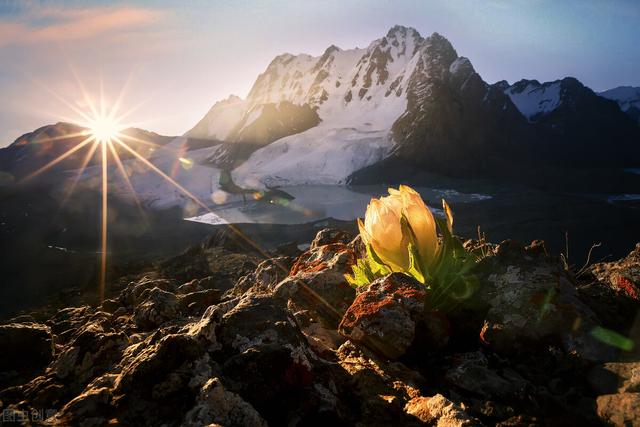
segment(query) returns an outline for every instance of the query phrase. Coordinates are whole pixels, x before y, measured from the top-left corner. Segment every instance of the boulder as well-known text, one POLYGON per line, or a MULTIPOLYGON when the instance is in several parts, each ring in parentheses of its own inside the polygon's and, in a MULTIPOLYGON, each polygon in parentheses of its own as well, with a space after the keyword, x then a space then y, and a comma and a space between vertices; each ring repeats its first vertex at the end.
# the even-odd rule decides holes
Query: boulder
POLYGON ((267 423, 254 408, 237 394, 227 391, 218 378, 210 378, 202 387, 196 400, 196 404, 186 415, 182 425, 189 427, 198 427, 208 425, 238 426, 257 427, 266 427, 267 423))
POLYGON ((544 348, 548 344, 561 346, 566 351, 577 355, 588 360, 612 360, 616 355, 616 349, 596 339, 591 332, 600 325, 595 314, 580 298, 572 277, 564 269, 558 260, 548 256, 534 248, 524 248, 508 241, 500 244, 495 251, 495 255, 484 259, 479 269, 483 286, 475 298, 488 308, 480 335, 481 340, 495 351, 505 353, 544 348))
POLYGON ((637 302, 640 303, 640 243, 638 243, 632 252, 626 257, 620 260, 614 262, 598 263, 591 266, 589 270, 600 281, 607 284, 616 291, 637 302))
POLYGON ((356 257, 354 250, 344 243, 331 243, 311 248, 296 259, 287 278, 281 281, 274 289, 274 295, 278 298, 292 301, 294 310, 304 309, 309 311, 314 319, 325 327, 336 328, 347 309, 351 304, 355 295, 355 291, 346 281, 344 275, 351 272, 351 266, 355 263, 356 257))
POLYGON ((168 320, 175 318, 180 309, 180 303, 177 297, 173 293, 165 291, 159 288, 155 287, 154 288, 146 289, 136 298, 143 300, 134 309, 133 317, 136 324, 141 330, 147 330, 158 327, 168 320))
POLYGON ((597 412, 602 422, 608 425, 619 427, 640 427, 640 411, 637 409, 640 408, 640 393, 622 393, 618 394, 608 394, 597 397, 597 412))
POLYGON ((54 352, 53 336, 49 327, 41 324, 33 323, 12 323, 10 324, 0 325, 0 342, 3 348, 0 352, 0 369, 3 371, 28 371, 46 366, 52 360, 54 352))
POLYGON ((617 362, 607 363, 595 367, 590 370, 588 377, 589 382, 595 392, 599 394, 625 393, 629 392, 634 393, 640 392, 640 361, 634 362, 617 362))
POLYGON ((424 423, 440 427, 483 426, 481 422, 468 414, 465 410, 464 405, 458 404, 451 401, 441 394, 438 394, 432 397, 417 397, 408 402, 405 407, 406 412, 414 416, 424 423))
POLYGON ((423 317, 426 292, 424 286, 409 276, 399 273, 393 273, 385 277, 377 280, 360 290, 356 298, 345 314, 339 326, 339 332, 344 336, 357 342, 361 342, 382 355, 391 359, 396 359, 403 355, 413 342, 415 335, 417 322, 423 317))
POLYGON ((509 368, 493 369, 489 366, 489 362, 486 356, 480 351, 467 353, 452 355, 449 361, 450 365, 445 374, 445 379, 452 387, 457 388, 481 397, 485 399, 494 398, 512 398, 517 395, 524 395, 531 387, 530 383, 523 378, 515 371, 509 368))

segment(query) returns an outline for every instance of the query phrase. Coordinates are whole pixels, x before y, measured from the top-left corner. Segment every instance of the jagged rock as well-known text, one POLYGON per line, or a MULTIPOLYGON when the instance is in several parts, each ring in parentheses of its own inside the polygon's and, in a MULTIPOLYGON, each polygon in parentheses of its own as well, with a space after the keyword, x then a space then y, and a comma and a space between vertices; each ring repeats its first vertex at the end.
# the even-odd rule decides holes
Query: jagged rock
MULTIPOLYGON (((351 267, 355 262, 355 253, 349 246, 343 243, 331 243, 325 245, 315 246, 304 253, 297 259, 291 269, 290 275, 276 286, 274 290, 274 295, 279 298, 293 301, 296 309, 305 309, 312 313, 313 317, 324 326, 330 327, 335 329, 355 296, 355 291, 347 283, 343 275, 351 272, 351 267)), ((318 234, 332 234, 328 231, 322 231, 318 234)))
MULTIPOLYGON (((424 312, 425 287, 404 275, 393 274, 355 292, 341 276, 349 272, 354 259, 362 254, 361 242, 337 231, 322 230, 309 249, 294 262, 286 256, 264 261, 239 278, 238 271, 213 273, 219 266, 206 268, 210 275, 168 280, 155 272, 129 283, 120 293, 97 307, 76 307, 60 310, 45 323, 56 346, 49 366, 36 376, 5 383, 12 386, 0 391, 0 410, 18 411, 52 407, 60 410, 48 423, 56 425, 326 425, 480 425, 478 419, 490 425, 547 425, 562 421, 574 425, 598 425, 599 421, 615 425, 636 425, 640 369, 637 361, 606 363, 595 367, 588 357, 590 329, 599 319, 588 309, 601 300, 597 293, 576 292, 572 277, 538 244, 526 248, 506 242, 498 246, 479 265, 476 273, 483 288, 454 312, 424 312), (489 344, 477 340, 484 322, 493 327, 484 331, 489 344), (234 276, 235 287, 221 296, 234 276), (383 352, 370 341, 384 342, 383 352)), ((630 298, 595 277, 584 277, 580 281, 591 280, 610 294, 630 298)), ((181 262, 190 262, 186 256, 172 267, 184 273, 181 262)), ((206 257, 223 254, 215 246, 206 257)), ((21 324, 31 326, 33 318, 20 319, 21 324)), ((624 353, 628 361, 634 354, 624 353)))
POLYGON ((412 399, 421 397, 420 389, 424 386, 425 380, 420 373, 411 369, 399 362, 390 362, 377 356, 365 348, 359 347, 351 341, 347 341, 337 350, 338 365, 343 369, 334 377, 338 391, 347 395, 355 394, 356 400, 346 409, 353 414, 355 420, 363 425, 416 425, 421 423, 416 417, 406 412, 406 404, 412 399), (389 378, 395 378, 390 383, 389 378))
POLYGON ((597 397, 597 412, 599 417, 605 424, 618 427, 636 427, 640 426, 640 411, 637 409, 640 408, 640 393, 622 393, 618 394, 610 394, 597 397))
POLYGON ((175 289, 174 283, 172 281, 165 279, 154 279, 147 277, 145 277, 136 282, 131 282, 123 291, 120 296, 125 305, 135 307, 146 298, 146 291, 156 288, 160 289, 160 290, 173 292, 175 289))
POLYGON ((405 411, 414 416, 422 422, 441 427, 483 426, 481 422, 468 414, 465 410, 464 406, 453 402, 440 394, 430 397, 421 397, 415 398, 406 404, 405 411))
POLYGON ((358 295, 343 317, 339 327, 339 332, 346 337, 365 344, 381 354, 392 359, 402 356, 413 342, 415 335, 416 324, 423 314, 426 293, 424 286, 408 276, 400 273, 393 273, 384 278, 378 279, 359 291, 358 295))
POLYGON ((152 337, 146 342, 139 344, 141 350, 126 354, 122 363, 122 370, 115 382, 113 389, 113 403, 120 422, 132 425, 154 425, 174 419, 185 413, 194 406, 196 396, 200 388, 207 380, 211 374, 211 363, 203 345, 193 337, 186 334, 170 334, 158 339, 152 337))
POLYGON ((483 278, 484 285, 477 296, 488 308, 480 336, 483 341, 496 351, 504 353, 540 347, 549 344, 559 344, 567 351, 589 360, 612 360, 615 356, 615 349, 597 340, 590 332, 600 324, 594 312, 580 300, 577 290, 570 276, 556 259, 547 256, 534 249, 527 249, 507 241, 496 247, 495 256, 484 259, 482 269, 489 272, 483 278))
POLYGON ((626 363, 616 362, 608 363, 595 367, 588 374, 589 382, 594 390, 599 394, 626 393, 635 393, 640 392, 640 362, 630 362, 626 363))
POLYGON ((322 246, 337 243, 348 244, 352 241, 354 237, 349 233, 342 230, 336 229, 327 228, 322 230, 317 233, 315 237, 310 246, 310 250, 316 249, 322 246))
POLYGON ((285 307, 271 296, 257 295, 248 295, 238 302, 236 306, 222 316, 222 320, 218 332, 218 339, 230 352, 241 353, 253 347, 264 345, 274 345, 285 348, 289 348, 293 351, 301 346, 304 339, 294 326, 295 324, 285 307))
POLYGON ((279 257, 266 260, 260 263, 254 271, 238 280, 234 287, 225 293, 225 297, 241 296, 247 292, 260 293, 265 293, 272 292, 276 285, 282 280, 287 277, 292 265, 292 259, 288 257, 279 257))
POLYGON ((518 394, 522 394, 530 388, 530 384, 515 371, 508 368, 504 369, 500 369, 500 373, 490 368, 488 360, 484 354, 480 352, 469 353, 453 355, 451 358, 451 367, 445 374, 445 378, 451 386, 459 388, 485 398, 498 397, 507 398, 518 394))
POLYGON ((237 394, 227 391, 218 378, 210 378, 202 387, 196 401, 196 405, 186 414, 183 424, 185 426, 199 427, 206 425, 216 424, 233 427, 233 426, 266 427, 267 424, 257 411, 237 394))
POLYGON ((225 314, 217 330, 218 338, 222 345, 219 356, 213 356, 224 360, 222 371, 227 389, 238 394, 258 411, 269 424, 278 425, 287 424, 299 417, 311 420, 321 419, 335 413, 336 398, 329 390, 326 379, 318 377, 316 370, 318 361, 308 347, 304 337, 281 300, 267 295, 247 294, 236 306, 225 314))
POLYGON ((137 298, 144 301, 137 305, 134 311, 134 320, 138 327, 144 330, 152 329, 161 325, 168 320, 173 319, 180 309, 180 303, 178 299, 173 293, 165 291, 159 288, 155 287, 145 289, 137 298))
POLYGON ((118 310, 121 306, 121 302, 115 299, 107 299, 102 302, 102 303, 100 307, 102 311, 109 313, 113 313, 118 310))
POLYGON ((208 276, 203 278, 198 279, 194 279, 179 286, 175 293, 178 294, 186 294, 199 291, 207 290, 215 288, 215 281, 212 276, 208 276))
POLYGON ((2 371, 10 371, 14 370, 19 371, 31 370, 44 367, 52 360, 54 350, 53 339, 50 328, 44 325, 35 323, 12 323, 10 324, 0 325, 0 342, 3 348, 0 352, 0 366, 2 371))
POLYGON ((192 312, 201 312, 201 310, 220 301, 222 294, 222 292, 216 289, 207 289, 205 290, 197 291, 182 295, 179 299, 179 303, 182 310, 192 312))
POLYGON ((112 408, 110 404, 112 396, 109 387, 101 387, 99 388, 91 388, 76 397, 66 404, 54 418, 48 421, 54 425, 70 425, 93 426, 101 426, 108 425, 112 408))
POLYGON ((606 283, 615 290, 636 301, 640 304, 640 243, 638 243, 633 251, 627 257, 615 262, 601 263, 595 264, 590 267, 590 272, 602 282, 606 283))

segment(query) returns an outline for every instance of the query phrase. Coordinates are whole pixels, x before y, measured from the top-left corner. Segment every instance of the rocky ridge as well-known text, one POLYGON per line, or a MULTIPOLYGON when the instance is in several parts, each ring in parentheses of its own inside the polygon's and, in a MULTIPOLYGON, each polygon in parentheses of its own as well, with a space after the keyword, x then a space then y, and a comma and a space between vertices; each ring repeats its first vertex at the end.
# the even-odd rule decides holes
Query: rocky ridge
POLYGON ((424 312, 424 302, 430 293, 405 275, 393 274, 355 291, 342 278, 363 250, 360 240, 341 230, 327 229, 320 231, 306 252, 282 251, 264 260, 230 235, 220 235, 174 259, 164 262, 158 270, 134 276, 115 285, 111 297, 97 307, 82 305, 45 313, 25 315, 0 325, 0 339, 12 341, 1 356, 0 404, 4 417, 26 417, 35 425, 32 415, 49 408, 47 425, 328 425, 548 425, 561 422, 578 425, 640 425, 637 409, 639 368, 637 316, 640 305, 640 243, 625 260, 591 266, 576 277, 555 257, 548 255, 541 241, 526 247, 509 241, 496 245, 467 241, 467 246, 483 255, 476 270, 481 289, 451 312, 424 312), (622 345, 593 332, 611 330, 630 338, 622 345))

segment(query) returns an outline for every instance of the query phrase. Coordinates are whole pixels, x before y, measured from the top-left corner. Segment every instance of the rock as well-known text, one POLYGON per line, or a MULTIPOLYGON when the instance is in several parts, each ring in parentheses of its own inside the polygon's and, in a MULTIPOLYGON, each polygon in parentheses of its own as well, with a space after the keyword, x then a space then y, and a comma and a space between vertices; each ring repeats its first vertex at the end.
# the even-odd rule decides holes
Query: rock
POLYGON ((599 394, 626 393, 635 393, 640 392, 640 362, 630 362, 626 363, 616 362, 604 364, 591 369, 588 376, 589 382, 593 389, 599 394))
POLYGON ((304 253, 294 262, 288 277, 277 285, 274 290, 274 295, 278 298, 292 301, 294 310, 304 309, 309 311, 316 322, 320 322, 323 326, 335 329, 346 311, 351 304, 355 295, 354 289, 347 284, 343 274, 351 273, 351 267, 355 262, 355 252, 344 243, 332 243, 327 245, 315 246, 304 253))
POLYGON ((138 350, 126 353, 122 362, 122 369, 115 382, 113 389, 113 403, 120 422, 127 425, 157 425, 180 417, 194 406, 198 390, 207 380, 211 374, 211 362, 203 347, 194 337, 184 334, 170 334, 157 338, 152 336, 146 341, 138 345, 138 350))
POLYGON ((588 360, 598 361, 611 360, 616 357, 616 349, 597 340, 591 333, 599 324, 596 314, 581 301, 572 279, 556 259, 548 257, 538 250, 528 250, 510 242, 504 242, 496 248, 494 257, 485 258, 479 267, 479 271, 487 271, 481 279, 484 285, 475 298, 481 300, 488 308, 480 335, 482 341, 498 352, 507 353, 540 348, 550 344, 558 344, 568 351, 588 360))
POLYGON ((481 422, 468 414, 465 410, 464 406, 453 402, 440 394, 430 397, 417 397, 408 402, 405 407, 405 411, 409 414, 413 415, 421 421, 430 425, 445 427, 468 426, 483 426, 481 422))
POLYGON ((238 297, 248 292, 259 294, 272 292, 277 284, 288 276, 293 260, 287 257, 279 257, 266 260, 260 263, 254 271, 238 280, 234 287, 225 293, 225 298, 234 297, 238 297))
POLYGON ((294 350, 302 345, 304 339, 298 330, 294 327, 295 323, 286 309, 280 302, 270 296, 250 294, 240 300, 236 306, 223 315, 217 334, 220 341, 229 353, 241 353, 251 348, 264 345, 273 345, 294 350))
POLYGON ((99 388, 91 388, 74 398, 61 409, 50 422, 52 425, 70 425, 93 426, 103 426, 109 424, 110 415, 112 411, 111 402, 111 393, 109 387, 101 387, 99 388))
POLYGON ((353 341, 347 341, 337 350, 338 366, 343 369, 333 371, 333 377, 340 395, 350 395, 355 394, 355 400, 347 407, 347 411, 352 414, 353 419, 352 423, 364 425, 418 425, 423 423, 413 415, 407 412, 407 403, 413 399, 421 398, 420 389, 425 387, 426 382, 420 373, 399 362, 389 361, 376 355, 368 349, 357 346, 353 341), (387 380, 391 378, 395 379, 391 382, 387 380))
POLYGON ((188 310, 193 313, 204 309, 220 301, 222 294, 222 292, 216 289, 205 289, 207 290, 196 291, 182 295, 179 299, 179 303, 182 310, 188 310))
POLYGON ((640 426, 640 411, 637 409, 640 408, 640 393, 622 393, 618 394, 608 394, 597 397, 597 413, 603 423, 618 427, 636 427, 640 426))
POLYGON ((145 331, 159 326, 168 320, 173 319, 179 311, 180 307, 179 300, 173 293, 165 291, 159 288, 155 287, 146 289, 135 298, 144 300, 135 307, 133 318, 138 327, 145 331))
POLYGON ((388 358, 395 359, 403 355, 412 343, 415 336, 416 324, 423 314, 426 293, 423 285, 406 275, 399 273, 393 273, 384 278, 376 280, 359 292, 353 303, 345 314, 339 326, 339 332, 345 337, 365 344, 372 349, 388 358))
POLYGON ((266 427, 267 423, 253 407, 238 395, 226 390, 218 378, 210 378, 202 387, 195 406, 186 414, 185 419, 182 425, 189 427, 197 427, 215 424, 230 426, 266 427))
POLYGON ((508 368, 499 369, 500 373, 490 368, 488 360, 480 351, 455 355, 451 357, 451 361, 452 367, 447 370, 445 374, 445 378, 452 387, 456 387, 475 394, 484 398, 490 398, 494 397, 505 398, 512 398, 517 395, 523 395, 530 388, 530 384, 515 371, 508 368))
POLYGON ((590 267, 590 272, 600 281, 606 283, 618 292, 635 301, 640 303, 640 243, 638 243, 632 252, 626 257, 616 262, 598 263, 590 267))
POLYGON ((36 369, 44 367, 52 360, 54 352, 53 337, 50 328, 44 325, 35 323, 14 323, 10 324, 0 325, 0 342, 3 348, 0 352, 0 366, 2 371, 24 371, 36 369))
POLYGON ((310 250, 316 249, 322 246, 338 243, 347 244, 351 242, 354 237, 349 233, 342 230, 336 229, 332 229, 328 228, 322 230, 317 233, 315 237, 310 246, 310 250))
POLYGON ((166 291, 172 292, 176 289, 172 281, 165 279, 157 279, 146 276, 137 281, 129 283, 121 293, 119 297, 122 301, 124 306, 135 307, 146 298, 142 294, 154 288, 157 288, 166 291))
POLYGON ((312 419, 335 410, 335 398, 329 393, 318 391, 328 389, 322 382, 318 383, 315 368, 317 361, 308 347, 305 339, 298 329, 288 310, 282 306, 282 301, 271 296, 247 294, 236 306, 224 315, 216 333, 222 345, 218 358, 224 361, 222 368, 226 388, 230 391, 238 394, 255 408, 270 425, 283 425, 291 423, 297 417, 312 419))
POLYGON ((121 306, 120 301, 119 301, 115 299, 107 299, 102 302, 102 303, 100 307, 102 311, 109 313, 113 313, 118 310, 121 306))

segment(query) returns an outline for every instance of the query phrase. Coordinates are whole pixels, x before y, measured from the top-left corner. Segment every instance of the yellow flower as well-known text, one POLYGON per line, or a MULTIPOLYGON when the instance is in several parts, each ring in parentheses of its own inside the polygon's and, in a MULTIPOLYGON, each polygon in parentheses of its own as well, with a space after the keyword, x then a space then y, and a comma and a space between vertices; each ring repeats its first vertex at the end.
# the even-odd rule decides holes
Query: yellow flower
POLYGON ((408 186, 401 185, 398 190, 389 188, 389 196, 373 199, 366 209, 364 224, 360 219, 358 223, 361 235, 365 244, 370 245, 379 258, 394 271, 408 271, 410 267, 409 243, 413 243, 418 253, 422 265, 429 266, 434 259, 438 249, 438 238, 436 230, 436 223, 433 215, 417 192, 408 186), (414 235, 402 223, 403 216, 414 235))

